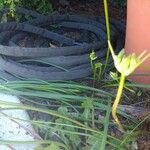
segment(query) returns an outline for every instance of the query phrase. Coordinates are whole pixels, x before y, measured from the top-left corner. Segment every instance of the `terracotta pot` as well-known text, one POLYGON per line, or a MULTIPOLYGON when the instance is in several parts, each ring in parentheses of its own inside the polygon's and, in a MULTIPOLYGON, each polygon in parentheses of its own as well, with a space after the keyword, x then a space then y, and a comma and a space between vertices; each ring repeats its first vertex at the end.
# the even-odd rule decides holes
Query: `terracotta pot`
MULTIPOLYGON (((144 51, 142 50, 147 50, 148 53, 150 53, 150 0, 128 0, 127 9, 127 22, 126 37, 125 50, 127 54, 136 53, 136 55, 138 55, 144 51)), ((139 83, 150 84, 150 58, 143 63, 143 65, 138 68, 134 73, 135 76, 128 77, 133 81, 139 83), (145 76, 137 75, 135 74, 145 74, 145 76)))

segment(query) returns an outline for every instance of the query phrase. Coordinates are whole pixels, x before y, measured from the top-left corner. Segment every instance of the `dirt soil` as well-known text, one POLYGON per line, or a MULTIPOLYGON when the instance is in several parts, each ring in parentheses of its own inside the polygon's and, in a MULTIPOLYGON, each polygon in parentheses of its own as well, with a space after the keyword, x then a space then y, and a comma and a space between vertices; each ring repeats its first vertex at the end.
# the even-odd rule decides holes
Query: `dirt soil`
MULTIPOLYGON (((53 5, 56 11, 57 11, 61 14, 67 14, 65 13, 74 14, 80 14, 91 15, 100 16, 104 16, 104 11, 103 2, 102 0, 100 1, 92 2, 88 3, 84 3, 82 2, 81 4, 80 0, 78 0, 70 1, 69 4, 65 5, 60 4, 57 0, 55 0, 53 3, 53 5)), ((110 17, 117 18, 115 19, 124 20, 125 22, 126 16, 126 6, 122 7, 109 5, 109 13, 110 17)))

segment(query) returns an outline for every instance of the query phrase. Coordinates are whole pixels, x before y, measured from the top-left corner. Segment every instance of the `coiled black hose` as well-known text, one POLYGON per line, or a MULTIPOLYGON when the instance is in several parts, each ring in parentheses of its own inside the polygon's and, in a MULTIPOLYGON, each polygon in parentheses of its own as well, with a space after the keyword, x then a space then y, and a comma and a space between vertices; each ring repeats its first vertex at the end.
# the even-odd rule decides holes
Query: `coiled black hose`
MULTIPOLYGON (((72 15, 60 15, 44 16, 30 10, 27 10, 23 8, 18 8, 15 10, 19 13, 26 15, 30 15, 33 19, 29 21, 19 22, 9 22, 0 24, 0 70, 1 68, 0 74, 5 76, 6 79, 13 80, 17 77, 22 78, 34 79, 51 80, 65 80, 76 79, 86 77, 91 74, 91 69, 89 61, 89 55, 92 49, 94 50, 99 60, 103 63, 105 59, 107 51, 107 38, 105 24, 105 19, 102 17, 95 17, 72 15), (71 37, 71 33, 73 36, 71 37)), ((117 53, 123 46, 124 42, 124 25, 117 20, 111 19, 111 39, 114 47, 117 53)), ((8 9, 0 10, 0 17, 7 13, 8 9)), ((110 57, 109 64, 112 64, 112 60, 110 57)))

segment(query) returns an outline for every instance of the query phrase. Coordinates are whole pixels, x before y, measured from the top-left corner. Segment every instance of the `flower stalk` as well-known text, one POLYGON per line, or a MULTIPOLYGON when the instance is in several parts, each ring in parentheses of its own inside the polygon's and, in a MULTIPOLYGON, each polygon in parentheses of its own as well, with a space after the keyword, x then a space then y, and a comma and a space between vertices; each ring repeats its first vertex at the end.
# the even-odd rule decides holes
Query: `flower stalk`
MULTIPOLYGON (((103 0, 104 5, 105 19, 106 26, 107 36, 107 40, 111 41, 111 35, 110 28, 109 17, 108 4, 107 0, 103 0)), ((108 64, 108 63, 110 52, 109 46, 108 45, 107 53, 105 61, 104 67, 101 73, 100 78, 101 79, 105 71, 108 64)))
POLYGON ((115 66, 118 72, 120 72, 121 76, 119 84, 118 90, 115 101, 114 102, 112 108, 112 117, 113 117, 115 121, 118 125, 121 131, 125 131, 123 129, 123 127, 118 118, 116 114, 117 112, 117 108, 119 103, 121 99, 121 94, 122 96, 123 89, 125 82, 126 77, 132 74, 136 68, 140 66, 144 61, 150 57, 150 53, 147 54, 146 51, 144 51, 138 56, 137 57, 134 53, 127 56, 125 55, 123 50, 117 55, 115 55, 114 51, 109 40, 108 39, 108 43, 114 62, 115 66))
POLYGON ((119 102, 120 104, 121 96, 122 94, 125 81, 125 77, 122 73, 120 80, 118 90, 117 95, 112 107, 112 117, 113 117, 115 121, 118 125, 122 132, 123 131, 124 131, 123 127, 118 118, 116 114, 117 112, 116 113, 119 102))

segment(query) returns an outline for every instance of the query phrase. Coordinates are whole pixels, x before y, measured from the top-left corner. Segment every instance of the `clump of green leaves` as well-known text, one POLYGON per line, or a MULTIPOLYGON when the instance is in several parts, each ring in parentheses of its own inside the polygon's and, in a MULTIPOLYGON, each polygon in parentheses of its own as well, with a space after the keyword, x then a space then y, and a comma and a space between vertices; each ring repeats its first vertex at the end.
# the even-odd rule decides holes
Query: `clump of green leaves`
MULTIPOLYGON (((114 125, 110 119, 111 107, 111 102, 113 95, 108 92, 104 91, 103 89, 95 88, 70 81, 66 82, 59 81, 55 82, 50 82, 38 80, 34 80, 32 81, 28 80, 22 81, 0 81, 0 89, 1 93, 11 94, 17 96, 21 99, 25 98, 26 104, 11 103, 3 100, 1 96, 0 101, 0 107, 4 110, 29 110, 33 112, 33 114, 39 114, 41 113, 49 116, 51 118, 46 121, 44 116, 42 119, 36 117, 32 120, 22 120, 22 118, 15 118, 11 116, 7 116, 7 117, 16 121, 21 121, 30 122, 38 131, 42 131, 43 139, 39 139, 35 141, 31 141, 30 143, 37 144, 37 148, 35 150, 52 150, 56 149, 69 150, 99 150, 113 149, 124 150, 129 143, 134 140, 129 138, 132 134, 128 134, 125 138, 123 137, 116 138, 110 135, 109 127, 114 125), (92 112, 93 108, 95 111, 94 115, 95 117, 95 126, 93 129, 92 122, 92 112), (46 104, 40 103, 40 100, 45 100, 48 102, 46 104), (52 138, 53 135, 58 138, 52 138), (44 146, 42 147, 38 145, 44 146)), ((27 141, 5 141, 1 140, 0 144, 9 144, 18 143, 27 144, 27 141)), ((125 117, 132 121, 135 119, 128 117, 125 113, 124 117, 125 117)))
POLYGON ((24 0, 19 0, 20 2, 19 1, 18 5, 29 9, 34 10, 38 12, 46 15, 50 14, 54 11, 52 5, 49 0, 33 0, 29 2, 30 1, 24 0))
POLYGON ((25 7, 25 8, 37 11, 40 13, 45 14, 47 15, 52 13, 54 11, 52 5, 49 0, 33 0, 29 2, 30 1, 24 0, 0 0, 0 9, 7 7, 10 9, 10 12, 13 17, 15 15, 15 11, 17 6, 25 7))
POLYGON ((17 4, 19 4, 20 0, 0 0, 0 9, 7 7, 9 7, 10 11, 10 13, 13 17, 14 16, 17 4))

